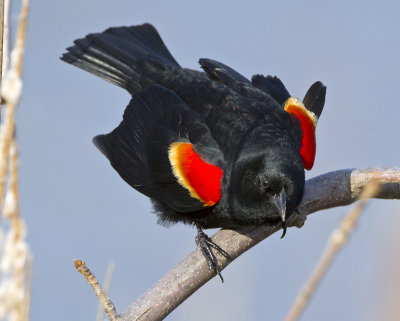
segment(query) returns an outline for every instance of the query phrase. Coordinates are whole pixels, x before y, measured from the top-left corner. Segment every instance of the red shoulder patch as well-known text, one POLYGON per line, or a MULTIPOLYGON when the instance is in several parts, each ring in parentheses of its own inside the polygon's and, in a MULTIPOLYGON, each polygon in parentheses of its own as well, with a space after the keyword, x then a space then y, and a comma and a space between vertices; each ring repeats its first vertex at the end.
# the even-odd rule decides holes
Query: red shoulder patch
POLYGON ((316 143, 315 132, 317 121, 318 119, 316 115, 305 107, 304 104, 294 97, 290 97, 285 103, 284 110, 290 114, 294 114, 300 121, 302 130, 303 131, 302 144, 300 151, 300 154, 302 158, 304 167, 305 169, 309 170, 313 167, 316 151, 316 143))
POLYGON ((220 182, 223 174, 222 169, 209 163, 202 159, 200 155, 193 150, 193 145, 189 143, 179 142, 173 142, 169 148, 169 159, 172 169, 174 175, 177 179, 180 185, 187 189, 192 197, 201 201, 206 206, 213 206, 220 200, 221 196, 220 182))

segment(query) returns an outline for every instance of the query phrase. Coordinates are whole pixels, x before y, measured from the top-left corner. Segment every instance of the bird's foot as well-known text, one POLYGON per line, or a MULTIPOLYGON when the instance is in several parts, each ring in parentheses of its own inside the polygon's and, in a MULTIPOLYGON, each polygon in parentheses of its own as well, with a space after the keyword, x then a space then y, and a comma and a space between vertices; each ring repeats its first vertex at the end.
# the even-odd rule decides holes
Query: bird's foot
POLYGON ((198 224, 196 224, 197 231, 197 235, 195 239, 197 245, 200 249, 202 253, 206 260, 210 270, 213 269, 219 276, 223 284, 224 280, 221 274, 221 269, 219 265, 216 257, 211 248, 213 248, 227 259, 231 259, 228 253, 215 243, 211 239, 208 235, 206 235, 198 224))
POLYGON ((303 213, 297 208, 296 208, 294 212, 295 215, 292 216, 291 221, 291 226, 294 226, 300 228, 303 226, 307 218, 307 215, 303 213))
MULTIPOLYGON (((294 211, 294 212, 290 219, 289 226, 295 226, 299 228, 301 228, 304 224, 305 220, 307 219, 307 215, 301 213, 299 209, 297 207, 294 211)), ((283 238, 286 234, 287 229, 287 225, 286 221, 283 221, 282 224, 282 230, 283 230, 281 238, 283 238)))

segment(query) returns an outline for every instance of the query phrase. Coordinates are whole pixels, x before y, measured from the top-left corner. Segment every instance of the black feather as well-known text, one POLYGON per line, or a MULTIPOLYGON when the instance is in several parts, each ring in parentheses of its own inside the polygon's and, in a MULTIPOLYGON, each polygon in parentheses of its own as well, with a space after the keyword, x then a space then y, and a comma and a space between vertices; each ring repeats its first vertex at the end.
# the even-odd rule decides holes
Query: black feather
POLYGON ((228 66, 215 60, 203 58, 199 60, 199 63, 210 79, 220 82, 224 84, 228 87, 232 89, 241 96, 259 101, 269 105, 273 103, 270 94, 263 91, 254 86, 248 79, 228 66))
POLYGON ((167 49, 155 28, 149 24, 144 24, 139 26, 110 28, 101 33, 89 34, 85 38, 76 40, 74 46, 67 48, 68 52, 63 55, 61 59, 128 90, 132 94, 141 89, 146 88, 155 82, 149 78, 157 77, 157 73, 161 74, 169 70, 181 68, 167 49))
POLYGON ((222 166, 222 155, 212 138, 203 118, 188 106, 173 92, 159 85, 153 85, 148 89, 138 92, 127 107, 124 113, 123 120, 118 127, 108 134, 96 136, 93 140, 94 144, 100 149, 123 179, 135 189, 165 205, 174 211, 184 213, 196 211, 204 208, 203 203, 189 195, 186 189, 178 183, 172 171, 168 156, 168 150, 172 142, 191 142, 196 147, 196 151, 206 159, 217 163, 222 166), (212 160, 206 156, 213 155, 212 160), (207 150, 201 147, 207 145, 207 150))
POLYGON ((324 106, 326 93, 326 87, 319 81, 317 81, 310 87, 305 96, 303 100, 303 105, 304 103, 305 107, 311 111, 319 118, 322 112, 324 106))
POLYGON ((251 84, 251 82, 245 77, 228 66, 215 60, 203 58, 199 59, 199 63, 203 69, 211 79, 220 81, 224 83, 230 87, 234 86, 235 83, 240 83, 251 84))
POLYGON ((281 105, 291 96, 280 79, 276 76, 272 77, 272 76, 254 75, 252 78, 253 85, 263 91, 269 95, 273 98, 281 105))

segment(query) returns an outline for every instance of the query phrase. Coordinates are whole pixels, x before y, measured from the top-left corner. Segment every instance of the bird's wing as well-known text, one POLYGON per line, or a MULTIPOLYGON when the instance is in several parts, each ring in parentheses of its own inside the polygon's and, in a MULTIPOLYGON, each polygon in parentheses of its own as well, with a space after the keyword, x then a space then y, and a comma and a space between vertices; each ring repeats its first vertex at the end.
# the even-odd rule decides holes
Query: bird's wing
POLYGON ((217 61, 210 59, 203 58, 199 59, 199 63, 203 70, 206 72, 210 79, 222 82, 223 83, 232 88, 236 87, 240 84, 246 84, 251 85, 251 82, 245 77, 228 66, 224 64, 217 61))
POLYGON ((218 202, 221 196, 220 191, 220 182, 222 175, 223 157, 205 124, 204 119, 193 110, 172 91, 158 85, 153 85, 148 89, 138 92, 127 107, 120 125, 109 134, 96 136, 93 140, 95 144, 109 160, 111 164, 124 180, 133 187, 147 196, 158 201, 176 212, 191 212, 201 210, 212 206, 218 202))
POLYGON ((87 71, 128 90, 132 95, 137 91, 144 89, 155 83, 161 83, 163 79, 167 78, 175 71, 181 68, 166 47, 156 29, 151 24, 142 24, 144 25, 125 27, 118 27, 110 28, 100 33, 89 34, 83 38, 74 41, 74 45, 68 48, 61 58, 64 61, 87 71))
POLYGON ((297 98, 289 97, 284 104, 284 110, 299 120, 302 132, 302 136, 301 138, 302 142, 300 151, 299 151, 303 161, 304 168, 309 170, 313 167, 316 151, 316 140, 315 133, 317 122, 324 106, 326 90, 326 87, 319 81, 312 85, 305 95, 303 102, 300 102, 297 98))
POLYGON ((210 80, 205 73, 197 72, 187 69, 181 68, 168 50, 155 28, 149 24, 144 24, 139 26, 121 27, 110 28, 100 33, 94 33, 74 41, 74 45, 68 48, 61 58, 64 61, 85 70, 125 89, 134 96, 139 91, 148 88, 154 84, 158 84, 173 91, 195 110, 203 115, 208 112, 210 106, 219 106, 224 98, 234 91, 220 83, 210 80))
POLYGON ((309 110, 315 114, 317 118, 319 118, 322 112, 324 106, 326 93, 326 87, 319 81, 317 81, 310 87, 305 96, 303 100, 303 103, 307 108, 309 110))
POLYGON ((302 103, 296 98, 291 96, 280 79, 275 76, 274 77, 270 76, 254 75, 252 78, 253 85, 270 95, 273 98, 293 117, 293 128, 301 127, 301 131, 293 131, 295 136, 301 135, 301 146, 299 151, 303 161, 304 168, 309 170, 313 167, 316 151, 316 141, 315 132, 318 119, 321 114, 325 101, 326 87, 319 81, 313 84, 307 92, 302 103))
POLYGON ((273 98, 282 106, 286 100, 290 97, 289 93, 282 82, 278 77, 269 75, 265 77, 266 76, 260 75, 254 75, 252 78, 252 84, 257 88, 269 95, 273 98))
POLYGON ((250 81, 245 77, 230 67, 220 62, 210 59, 203 58, 199 60, 199 63, 210 79, 224 84, 235 92, 244 97, 268 104, 272 103, 273 98, 276 100, 270 93, 264 91, 256 86, 250 81))

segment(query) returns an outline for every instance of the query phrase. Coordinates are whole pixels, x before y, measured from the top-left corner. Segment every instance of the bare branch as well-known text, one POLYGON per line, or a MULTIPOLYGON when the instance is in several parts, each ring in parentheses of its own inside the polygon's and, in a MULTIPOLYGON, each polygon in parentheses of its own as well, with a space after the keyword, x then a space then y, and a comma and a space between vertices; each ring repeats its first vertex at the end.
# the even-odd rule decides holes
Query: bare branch
POLYGON ((30 253, 28 253, 25 272, 26 277, 25 278, 25 288, 24 295, 23 310, 22 321, 29 321, 30 310, 31 306, 32 281, 33 277, 33 255, 30 253))
MULTIPOLYGON (((14 136, 15 124, 15 111, 21 95, 22 83, 22 65, 25 45, 26 23, 28 11, 28 0, 23 0, 16 39, 12 57, 12 67, 8 69, 1 90, 1 96, 6 99, 6 104, 4 122, 1 123, 0 131, 0 216, 3 212, 5 217, 10 222, 4 246, 4 251, 1 258, 2 273, 0 280, 0 292, 2 296, 0 300, 0 318, 7 317, 11 320, 22 321, 27 319, 29 314, 31 270, 32 259, 26 240, 26 231, 25 224, 20 215, 19 207, 18 164, 19 160, 17 143, 14 136), (4 192, 7 185, 6 193, 4 198, 4 192)), ((3 61, 8 57, 8 34, 10 1, 6 0, 2 5, 2 12, 1 25, 4 21, 4 34, 3 61)), ((8 228, 1 226, 4 230, 8 228)))
MULTIPOLYGON (((3 48, 4 28, 4 14, 5 4, 5 0, 1 0, 1 7, 0 26, 0 91, 1 89, 2 80, 3 68, 3 48)), ((2 106, 2 98, 0 95, 0 109, 2 106)), ((0 110, 1 112, 1 108, 0 110)))
MULTIPOLYGON (((364 170, 346 169, 329 173, 307 181, 303 200, 299 207, 300 214, 293 215, 289 221, 289 225, 301 226, 304 221, 305 215, 324 209, 351 204, 357 199, 362 189, 372 180, 376 180, 381 186, 381 190, 375 198, 394 199, 400 199, 400 168, 372 168, 364 170)), ((122 321, 147 320, 161 320, 205 283, 215 276, 215 272, 209 270, 207 264, 200 251, 196 249, 129 307, 122 315, 122 321)), ((236 230, 221 230, 212 237, 213 241, 220 245, 234 259, 261 241, 280 229, 280 226, 262 226, 260 227, 248 227, 236 230)), ((217 254, 218 260, 222 270, 231 262, 217 254)))
MULTIPOLYGON (((115 264, 113 261, 109 261, 107 267, 103 284, 103 291, 106 296, 108 295, 108 292, 111 285, 112 276, 115 268, 115 264)), ((96 317, 96 321, 102 321, 104 316, 104 310, 102 305, 100 301, 99 303, 96 317)))
POLYGON ((11 0, 5 0, 4 7, 4 16, 3 37, 3 65, 1 77, 3 78, 9 67, 10 55, 10 18, 11 4, 11 0))
POLYGON ((12 55, 11 68, 7 73, 1 89, 1 95, 6 101, 4 123, 1 124, 0 141, 0 210, 3 205, 3 197, 8 169, 10 143, 14 136, 15 124, 15 111, 20 99, 22 88, 22 70, 25 47, 25 40, 29 2, 28 0, 24 0, 22 4, 21 14, 18 27, 16 41, 12 55))
POLYGON ((366 169, 348 169, 331 172, 311 179, 306 182, 305 193, 299 209, 302 214, 310 214, 320 210, 340 206, 348 205, 357 200, 362 190, 370 180, 374 180, 383 187, 376 198, 385 199, 398 199, 400 191, 400 168, 390 167, 377 167, 366 169))
POLYGON ((289 311, 285 321, 294 321, 298 319, 304 310, 312 295, 314 293, 340 249, 345 245, 359 218, 361 213, 367 204, 370 198, 375 197, 379 191, 379 184, 374 182, 370 182, 361 193, 360 197, 361 201, 343 218, 339 225, 331 234, 326 247, 305 285, 302 289, 289 311))
POLYGON ((95 293, 103 307, 104 311, 107 315, 111 321, 118 321, 121 319, 118 315, 115 307, 111 300, 107 296, 103 290, 100 286, 96 277, 87 267, 83 261, 79 260, 74 260, 75 269, 80 272, 85 278, 89 285, 91 285, 95 292, 95 293))

